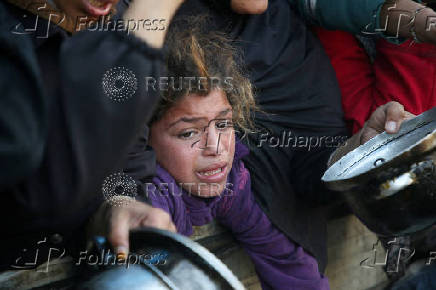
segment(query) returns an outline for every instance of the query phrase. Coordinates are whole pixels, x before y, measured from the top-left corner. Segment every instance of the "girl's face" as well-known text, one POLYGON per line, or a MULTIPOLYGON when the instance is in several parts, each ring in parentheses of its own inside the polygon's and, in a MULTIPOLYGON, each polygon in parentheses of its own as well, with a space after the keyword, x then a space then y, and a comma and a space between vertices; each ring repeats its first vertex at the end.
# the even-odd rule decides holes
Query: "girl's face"
POLYGON ((152 125, 150 142, 156 153, 159 164, 168 171, 187 192, 202 197, 210 197, 218 195, 224 190, 227 182, 227 177, 232 167, 235 148, 235 136, 232 124, 232 109, 223 90, 214 89, 207 96, 191 95, 185 96, 167 111, 161 119, 152 125))

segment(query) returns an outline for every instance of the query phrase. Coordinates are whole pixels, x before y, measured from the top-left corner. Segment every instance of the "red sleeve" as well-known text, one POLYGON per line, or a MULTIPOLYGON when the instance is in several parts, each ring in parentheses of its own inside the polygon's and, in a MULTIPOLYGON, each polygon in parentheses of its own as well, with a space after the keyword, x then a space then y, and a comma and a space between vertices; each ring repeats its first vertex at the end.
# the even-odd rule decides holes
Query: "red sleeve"
POLYGON ((353 133, 355 133, 362 128, 364 122, 368 119, 374 108, 375 79, 371 63, 368 56, 365 51, 359 44, 356 38, 350 33, 339 31, 330 31, 320 28, 314 29, 325 49, 335 70, 341 91, 342 95, 342 102, 345 118, 353 133))

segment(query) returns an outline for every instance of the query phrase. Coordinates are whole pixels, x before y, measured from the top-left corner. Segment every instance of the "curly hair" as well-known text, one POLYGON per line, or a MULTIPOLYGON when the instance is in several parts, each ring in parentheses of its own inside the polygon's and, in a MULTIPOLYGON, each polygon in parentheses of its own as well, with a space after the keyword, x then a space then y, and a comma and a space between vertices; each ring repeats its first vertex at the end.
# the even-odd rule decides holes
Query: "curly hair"
POLYGON ((215 89, 220 89, 224 91, 233 110, 233 122, 236 127, 246 132, 253 128, 252 115, 258 109, 256 105, 252 85, 238 63, 242 63, 242 57, 225 34, 217 31, 204 32, 207 16, 196 16, 182 19, 172 23, 166 39, 166 46, 167 50, 166 63, 167 75, 172 82, 168 89, 162 92, 162 97, 154 113, 151 123, 160 119, 166 111, 182 98, 190 94, 205 96, 215 89), (192 75, 198 80, 198 86, 191 86, 192 75))

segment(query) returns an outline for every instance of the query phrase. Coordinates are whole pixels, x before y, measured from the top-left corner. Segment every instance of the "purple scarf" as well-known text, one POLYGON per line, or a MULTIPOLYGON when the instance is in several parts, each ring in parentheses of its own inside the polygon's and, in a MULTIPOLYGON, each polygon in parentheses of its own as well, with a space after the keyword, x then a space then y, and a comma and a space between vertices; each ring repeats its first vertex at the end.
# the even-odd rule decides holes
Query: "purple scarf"
POLYGON ((243 164, 241 158, 249 153, 248 149, 238 141, 236 144, 234 162, 227 181, 228 185, 220 196, 209 198, 202 198, 191 195, 181 188, 170 174, 158 165, 157 175, 153 180, 153 185, 147 190, 148 196, 153 206, 163 209, 170 214, 179 233, 188 236, 192 235, 193 231, 192 226, 199 226, 207 224, 214 219, 232 232, 235 237, 251 257, 262 284, 263 289, 295 289, 299 290, 312 289, 329 289, 328 280, 319 273, 316 260, 297 245, 290 240, 272 224, 254 200, 251 190, 250 174, 243 164))

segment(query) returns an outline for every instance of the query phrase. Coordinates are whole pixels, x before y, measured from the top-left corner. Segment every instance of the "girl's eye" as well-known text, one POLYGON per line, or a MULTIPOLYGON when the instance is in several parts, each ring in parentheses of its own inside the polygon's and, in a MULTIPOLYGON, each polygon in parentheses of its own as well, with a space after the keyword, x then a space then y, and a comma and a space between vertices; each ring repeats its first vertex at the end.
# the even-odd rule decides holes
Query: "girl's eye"
POLYGON ((184 132, 178 135, 178 138, 183 139, 188 139, 192 138, 195 134, 197 132, 193 131, 188 131, 184 132))
POLYGON ((227 128, 233 127, 233 123, 231 121, 227 120, 221 120, 223 121, 218 121, 215 126, 216 126, 217 129, 222 130, 226 129, 227 128))

